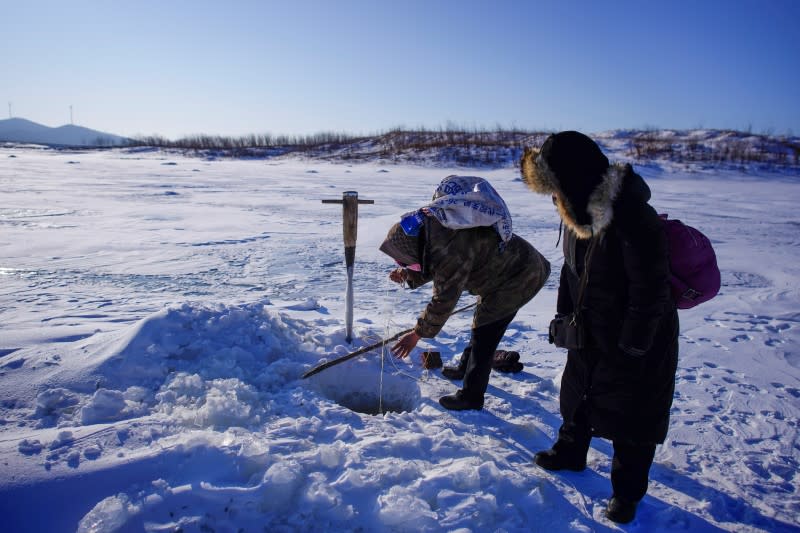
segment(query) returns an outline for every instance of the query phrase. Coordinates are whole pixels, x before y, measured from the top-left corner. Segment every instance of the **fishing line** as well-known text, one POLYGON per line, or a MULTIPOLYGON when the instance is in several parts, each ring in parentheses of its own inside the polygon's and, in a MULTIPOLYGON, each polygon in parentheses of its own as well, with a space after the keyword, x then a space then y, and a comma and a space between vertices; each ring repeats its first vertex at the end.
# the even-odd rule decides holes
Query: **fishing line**
MULTIPOLYGON (((381 347, 381 364, 379 382, 379 412, 383 414, 383 397, 384 373, 386 368, 385 363, 387 357, 397 373, 403 375, 416 381, 421 381, 420 379, 400 369, 397 365, 395 358, 391 352, 388 353, 387 343, 381 347)), ((390 328, 398 326, 392 318, 392 311, 397 308, 397 292, 393 298, 390 294, 388 287, 385 292, 384 301, 387 303, 389 308, 385 314, 386 318, 384 325, 384 338, 389 337, 390 328)))
MULTIPOLYGON (((381 348, 381 364, 379 382, 379 413, 383 415, 383 386, 384 378, 386 353, 387 349, 387 344, 384 344, 381 348)), ((384 326, 384 338, 389 337, 389 329, 392 324, 391 314, 391 310, 396 308, 396 302, 393 306, 388 287, 385 293, 384 301, 390 307, 385 314, 386 319, 384 326)))
MULTIPOLYGON (((381 347, 381 364, 379 382, 379 413, 383 415, 383 382, 385 366, 386 344, 381 347)), ((388 335, 389 325, 391 320, 388 312, 383 315, 387 317, 384 327, 384 339, 388 335)), ((390 305, 389 295, 389 291, 387 287, 384 301, 390 305)))
MULTIPOLYGON (((432 373, 422 362, 423 370, 421 377, 414 376, 399 367, 392 354, 387 354, 387 345, 390 340, 398 338, 403 332, 390 336, 389 333, 390 328, 397 325, 392 318, 393 312, 398 306, 397 297, 392 298, 387 288, 384 297, 384 311, 386 318, 384 325, 384 339, 378 339, 377 342, 371 343, 375 347, 380 346, 381 365, 380 370, 380 374, 378 387, 379 391, 379 412, 383 412, 384 379, 383 375, 386 370, 385 360, 388 356, 396 374, 404 376, 418 382, 428 382, 432 373), (386 308, 388 305, 391 309, 386 308)), ((346 356, 320 366, 303 376, 310 375, 339 362, 342 362, 362 352, 364 350, 358 350, 346 356)), ((452 312, 449 316, 471 308, 476 306, 478 302, 473 303, 452 312)), ((361 340, 368 341, 372 338, 376 338, 374 334, 366 334, 361 336, 361 340)))

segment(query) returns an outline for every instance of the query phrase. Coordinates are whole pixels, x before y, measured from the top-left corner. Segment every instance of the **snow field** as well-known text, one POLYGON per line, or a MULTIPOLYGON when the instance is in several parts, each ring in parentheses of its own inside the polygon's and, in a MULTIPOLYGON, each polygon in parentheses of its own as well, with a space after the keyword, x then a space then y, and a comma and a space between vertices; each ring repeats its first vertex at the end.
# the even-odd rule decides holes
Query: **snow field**
MULTIPOLYGON (((304 380, 299 377, 313 366, 410 327, 431 294, 429 287, 405 292, 387 280, 392 264, 376 248, 397 216, 426 202, 438 182, 449 173, 484 175, 505 198, 514 217, 514 231, 532 241, 559 269, 558 220, 550 202, 527 191, 513 169, 485 171, 365 164, 356 166, 300 160, 210 161, 159 152, 78 152, 1 148, 0 185, 5 192, 0 211, 0 454, 4 463, 0 503, 10 531, 240 531, 358 531, 600 531, 620 529, 601 516, 609 494, 610 442, 594 440, 587 472, 553 475, 531 465, 532 454, 549 446, 559 425, 558 391, 565 354, 546 343, 546 328, 555 307, 556 275, 511 324, 502 347, 519 351, 526 369, 517 375, 493 373, 484 412, 450 414, 436 403, 458 385, 420 367, 419 354, 402 362, 375 351, 304 380), (340 209, 319 202, 352 189, 377 203, 360 207, 355 274, 355 341, 344 342, 344 274, 340 209)), ((797 186, 796 177, 712 171, 692 173, 665 165, 641 170, 653 190, 655 208, 700 228, 713 239, 723 273, 723 290, 716 299, 681 315, 681 352, 670 433, 657 452, 650 491, 629 531, 794 531, 799 523, 797 422, 799 389, 797 186)), ((470 312, 451 318, 441 335, 418 348, 440 350, 447 364, 468 342, 470 312)))

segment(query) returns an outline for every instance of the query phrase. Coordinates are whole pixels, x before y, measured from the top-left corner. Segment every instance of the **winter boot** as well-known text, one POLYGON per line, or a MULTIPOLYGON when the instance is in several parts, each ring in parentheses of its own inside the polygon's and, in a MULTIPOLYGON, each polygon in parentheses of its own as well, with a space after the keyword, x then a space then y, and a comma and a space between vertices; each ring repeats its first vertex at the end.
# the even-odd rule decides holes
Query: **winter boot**
POLYGON ((520 356, 518 352, 514 351, 496 350, 493 356, 492 367, 495 370, 502 372, 514 373, 519 372, 523 369, 523 364, 519 362, 520 356))
POLYGON ((537 452, 534 457, 534 461, 538 466, 551 471, 567 470, 579 472, 586 468, 586 458, 584 453, 582 457, 560 448, 559 450, 558 441, 551 449, 543 451, 537 452))
POLYGON ((483 406, 481 401, 480 403, 472 401, 462 394, 464 393, 460 390, 455 394, 441 397, 438 402, 445 408, 449 410, 481 410, 483 406))
POLYGON ((617 523, 626 524, 630 522, 635 518, 636 510, 638 502, 631 502, 614 495, 609 501, 605 514, 608 519, 617 523))
POLYGON ((465 374, 468 361, 471 351, 471 346, 467 346, 461 355, 458 365, 446 366, 442 367, 442 375, 447 378, 453 380, 463 380, 465 374))
POLYGON ((444 366, 442 369, 442 375, 447 378, 453 380, 463 380, 465 373, 465 369, 460 366, 444 366))

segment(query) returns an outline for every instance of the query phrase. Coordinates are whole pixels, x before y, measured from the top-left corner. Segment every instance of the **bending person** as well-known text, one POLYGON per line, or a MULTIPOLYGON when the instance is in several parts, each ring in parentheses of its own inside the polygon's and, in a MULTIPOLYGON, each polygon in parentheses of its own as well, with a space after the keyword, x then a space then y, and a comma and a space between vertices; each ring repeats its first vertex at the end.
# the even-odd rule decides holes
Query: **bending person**
POLYGON ((391 227, 380 249, 401 265, 389 274, 392 281, 406 284, 413 289, 430 282, 434 284, 432 298, 418 319, 413 331, 401 337, 391 350, 398 357, 408 357, 421 338, 433 338, 439 333, 465 290, 480 298, 473 317, 470 345, 462 388, 452 395, 441 397, 439 403, 450 410, 482 409, 492 367, 494 353, 508 326, 520 308, 537 294, 550 274, 550 264, 531 244, 511 231, 511 220, 505 205, 491 186, 482 178, 451 176, 442 181, 430 206, 406 216, 391 227), (486 203, 499 206, 487 219, 486 203), (475 213, 463 211, 474 208, 475 213))

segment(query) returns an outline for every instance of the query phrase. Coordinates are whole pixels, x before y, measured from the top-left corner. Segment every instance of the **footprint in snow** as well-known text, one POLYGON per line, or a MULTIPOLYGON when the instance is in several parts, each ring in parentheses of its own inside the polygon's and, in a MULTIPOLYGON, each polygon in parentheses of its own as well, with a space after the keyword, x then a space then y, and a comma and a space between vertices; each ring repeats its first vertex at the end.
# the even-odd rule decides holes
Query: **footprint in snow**
POLYGON ((24 364, 25 363, 25 359, 24 358, 20 358, 9 362, 1 367, 4 369, 11 369, 13 370, 21 368, 24 364))
POLYGON ((39 455, 44 447, 39 440, 35 439, 30 440, 24 439, 19 443, 18 447, 18 451, 24 455, 39 455))
POLYGON ((748 392, 759 393, 761 392, 761 389, 755 385, 748 383, 738 383, 739 388, 748 391, 748 392))
POLYGON ((102 454, 102 449, 98 446, 92 445, 84 450, 83 454, 86 459, 91 460, 95 460, 99 458, 102 454))
POLYGON ((788 324, 784 323, 779 323, 781 324, 773 325, 768 325, 765 329, 773 333, 779 333, 786 330, 791 328, 792 327, 788 324))
POLYGON ((735 432, 729 427, 720 424, 716 424, 714 427, 718 432, 723 434, 727 436, 734 436, 735 432))

